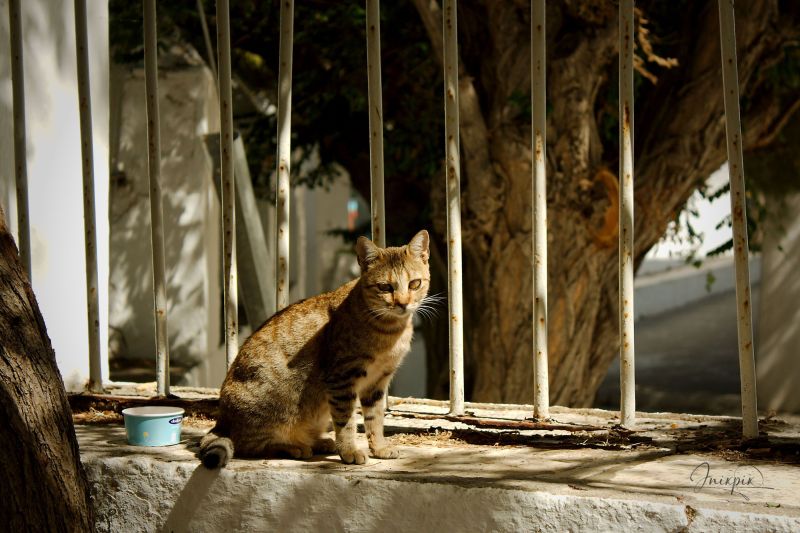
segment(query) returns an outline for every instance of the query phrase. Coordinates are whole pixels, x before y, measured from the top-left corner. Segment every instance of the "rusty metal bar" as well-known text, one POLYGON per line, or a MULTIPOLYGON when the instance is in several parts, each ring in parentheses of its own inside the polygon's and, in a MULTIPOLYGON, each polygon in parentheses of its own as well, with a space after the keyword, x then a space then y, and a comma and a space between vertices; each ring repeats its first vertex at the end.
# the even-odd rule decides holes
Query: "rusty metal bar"
POLYGON ((220 120, 221 125, 220 148, 222 222, 223 230, 224 297, 225 304, 225 345, 227 367, 232 364, 238 352, 238 299, 236 245, 234 161, 233 156, 233 127, 231 73, 230 17, 228 0, 217 0, 217 23, 218 77, 220 120))
POLYGON ((15 165, 16 195, 16 202, 18 226, 17 231, 20 258, 30 281, 31 277, 31 250, 28 191, 25 110, 23 47, 20 4, 20 0, 9 0, 9 23, 13 104, 14 151, 15 165))
POLYGON ((75 0, 74 9, 76 40, 77 70, 83 180, 83 194, 86 280, 87 290, 87 312, 89 360, 89 389, 96 392, 102 391, 101 358, 100 347, 99 316, 98 273, 96 238, 93 144, 88 43, 86 0, 75 0))
POLYGON ((619 172, 619 279, 620 367, 620 422, 622 426, 633 426, 635 422, 634 324, 634 257, 633 218, 634 214, 633 149, 633 57, 634 17, 633 0, 621 0, 619 7, 619 45, 620 49, 619 74, 620 167, 619 172))
POLYGON ((367 45, 368 95, 370 137, 369 136, 370 155, 372 240, 379 246, 386 247, 385 222, 384 176, 383 129, 380 30, 380 7, 379 0, 367 0, 366 5, 367 45))
POLYGON ((531 28, 532 50, 531 61, 532 83, 532 128, 533 172, 532 194, 533 226, 533 329, 534 371, 534 419, 545 419, 549 417, 548 341, 547 332, 547 223, 546 186, 546 79, 545 0, 531 0, 531 28))
MULTIPOLYGON (((379 0, 366 0, 366 7, 367 61, 369 125, 371 210, 371 227, 372 239, 379 247, 386 247, 385 216, 384 171, 382 90, 381 69, 380 25, 380 5, 379 0)), ((388 400, 388 384, 383 397, 385 411, 389 409, 388 400)))
POLYGON ((158 93, 157 37, 156 16, 156 0, 144 0, 144 37, 146 102, 148 146, 148 168, 152 255, 153 266, 154 308, 157 365, 156 370, 157 392, 159 396, 167 396, 170 391, 168 330, 167 329, 167 309, 164 238, 161 175, 160 119, 158 93))
POLYGON ((459 103, 457 29, 457 0, 444 0, 443 7, 445 116, 447 218, 448 252, 448 285, 450 352, 450 414, 459 415, 464 414, 463 328, 462 261, 461 233, 459 103))
POLYGON ((529 431, 534 430, 580 432, 606 432, 615 430, 608 426, 598 426, 571 424, 563 424, 548 422, 525 420, 518 420, 491 418, 472 416, 461 416, 437 414, 430 414, 411 411, 403 411, 393 410, 391 414, 396 417, 424 420, 444 420, 461 423, 466 425, 473 426, 477 429, 529 431))
POLYGON ((752 327, 752 312, 748 255, 748 237, 746 219, 745 189, 740 112, 734 14, 734 0, 719 0, 721 50, 727 147, 730 186, 731 209, 733 224, 734 261, 736 284, 738 338, 743 431, 744 438, 749 439, 758 437, 757 403, 754 354, 752 327))
POLYGON ((277 108, 278 140, 278 156, 276 198, 276 227, 277 231, 276 250, 276 309, 279 311, 289 305, 290 204, 291 138, 291 93, 292 71, 293 23, 294 0, 282 0, 280 10, 280 30, 278 103, 277 108))

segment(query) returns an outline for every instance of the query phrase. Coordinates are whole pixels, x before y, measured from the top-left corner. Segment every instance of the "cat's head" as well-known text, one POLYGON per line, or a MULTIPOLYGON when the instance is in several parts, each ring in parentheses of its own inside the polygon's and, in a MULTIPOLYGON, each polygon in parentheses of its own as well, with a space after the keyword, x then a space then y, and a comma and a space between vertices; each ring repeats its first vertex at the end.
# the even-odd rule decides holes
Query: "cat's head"
POLYGON ((371 313, 377 317, 407 317, 417 310, 428 292, 430 281, 429 258, 429 236, 427 230, 420 230, 406 246, 381 248, 362 235, 357 241, 356 248, 358 262, 361 268, 361 281, 366 301, 371 313))

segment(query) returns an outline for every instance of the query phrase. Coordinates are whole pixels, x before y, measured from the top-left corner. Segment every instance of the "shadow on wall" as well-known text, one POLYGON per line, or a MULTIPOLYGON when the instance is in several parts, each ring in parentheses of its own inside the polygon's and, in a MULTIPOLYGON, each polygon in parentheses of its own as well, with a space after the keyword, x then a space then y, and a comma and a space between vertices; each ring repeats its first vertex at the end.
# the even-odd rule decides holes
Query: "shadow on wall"
POLYGON ((199 464, 186 483, 160 531, 167 533, 186 530, 193 517, 199 514, 200 507, 207 506, 214 506, 215 502, 209 499, 208 496, 212 486, 223 470, 219 469, 210 470, 199 464))
POLYGON ((797 354, 800 340, 800 277, 797 270, 800 265, 800 195, 795 195, 786 201, 787 211, 785 232, 774 231, 767 235, 763 248, 763 262, 762 295, 760 310, 762 318, 759 324, 756 351, 757 389, 760 409, 782 412, 800 413, 800 394, 797 389, 796 376, 800 375, 800 359, 797 354))
MULTIPOLYGON (((480 450, 467 447, 458 449, 448 448, 433 456, 425 454, 404 461, 400 470, 360 474, 351 467, 342 465, 338 457, 317 457, 303 462, 308 476, 295 470, 268 467, 211 471, 198 465, 184 485, 178 480, 175 487, 180 493, 160 531, 222 530, 231 529, 251 531, 396 531, 409 523, 408 509, 414 509, 415 515, 427 517, 426 527, 431 531, 461 529, 480 531, 507 530, 512 520, 522 529, 541 519, 541 510, 520 505, 515 498, 500 498, 492 491, 473 491, 470 498, 453 498, 460 491, 473 487, 518 489, 528 483, 558 486, 568 485, 578 491, 592 488, 650 495, 662 494, 668 490, 680 495, 691 489, 685 480, 622 476, 670 453, 660 450, 629 453, 626 457, 597 451, 561 464, 549 458, 546 473, 542 468, 520 469, 517 463, 524 457, 535 463, 542 450, 520 447, 507 452, 508 462, 498 456, 476 468, 476 462, 481 462, 480 450), (439 486, 456 485, 450 490, 437 490, 439 486)), ((615 500, 608 505, 620 505, 620 500, 615 500)))
MULTIPOLYGON (((219 252, 218 205, 211 180, 212 166, 202 138, 207 134, 218 130, 214 82, 209 71, 204 66, 163 72, 159 75, 159 96, 161 123, 162 193, 168 306, 167 313, 172 378, 175 382, 189 370, 204 361, 221 360, 219 349, 219 252)), ((110 224, 111 228, 110 324, 112 328, 111 365, 112 379, 123 381, 153 381, 155 373, 154 305, 144 78, 142 70, 121 71, 116 90, 121 92, 118 114, 118 145, 113 148, 115 169, 111 178, 110 224)))

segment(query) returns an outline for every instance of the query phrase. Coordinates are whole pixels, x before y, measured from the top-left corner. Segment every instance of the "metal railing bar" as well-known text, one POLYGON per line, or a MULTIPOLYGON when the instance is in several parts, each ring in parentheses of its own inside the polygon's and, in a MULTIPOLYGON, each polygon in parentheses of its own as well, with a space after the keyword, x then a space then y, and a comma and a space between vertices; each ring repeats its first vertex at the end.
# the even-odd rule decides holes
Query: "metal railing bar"
POLYGON ((619 74, 620 167, 619 173, 619 288, 620 360, 620 422, 622 426, 631 426, 635 424, 635 378, 634 355, 634 247, 633 225, 634 207, 633 130, 634 126, 633 111, 633 61, 634 15, 633 0, 621 0, 619 7, 619 45, 620 49, 619 74))
POLYGON ((752 312, 748 255, 748 235, 746 221, 745 189, 740 111, 733 0, 719 0, 720 32, 727 147, 734 249, 734 264, 736 284, 737 323, 743 431, 743 438, 750 439, 758 437, 757 401, 752 324, 752 312))
POLYGON ((20 0, 9 0, 8 8, 9 12, 9 22, 13 111, 13 127, 15 168, 18 248, 21 261, 30 281, 31 277, 31 248, 29 214, 26 131, 23 53, 20 0))
POLYGON ((229 368, 238 353, 238 299, 236 245, 235 194, 233 146, 233 123, 231 69, 230 16, 228 0, 217 0, 217 9, 218 87, 221 131, 220 140, 221 202, 222 208, 224 285, 223 283, 225 318, 225 341, 226 363, 229 368))
POLYGON ((370 152, 371 202, 371 218, 372 240, 380 247, 386 247, 385 221, 384 174, 383 126, 380 30, 380 9, 379 0, 367 0, 366 4, 368 92, 369 120, 370 135, 369 140, 370 152))
POLYGON ((445 171, 447 206, 448 279, 450 380, 450 413, 454 415, 464 414, 463 325, 462 259, 461 232, 460 177, 459 96, 457 30, 457 0, 443 0, 444 65, 445 133, 446 154, 445 171))
POLYGON ((95 202, 92 120, 88 47, 87 17, 86 0, 75 0, 74 5, 76 40, 77 78, 78 84, 82 163, 86 282, 87 290, 87 316, 89 352, 89 389, 94 392, 102 391, 102 382, 100 354, 98 275, 95 202))
POLYGON ((532 83, 532 121, 533 181, 532 185, 533 251, 533 303, 534 403, 534 419, 545 419, 549 417, 548 344, 547 325, 547 214, 546 191, 546 57, 545 24, 545 0, 531 0, 531 34, 532 48, 531 61, 532 83))
POLYGON ((278 143, 276 199, 276 310, 280 311, 289 304, 290 217, 291 131, 291 104, 294 0, 281 0, 280 5, 280 33, 278 85, 277 126, 278 143))
POLYGON ((161 168, 160 119, 158 93, 157 33, 156 0, 144 0, 144 37, 146 102, 148 146, 148 169, 153 271, 154 307, 157 364, 156 369, 157 395, 166 396, 170 391, 170 367, 167 322, 167 308, 163 214, 161 168))
MULTIPOLYGON (((386 247, 385 213, 384 174, 383 120, 381 66, 380 25, 380 5, 379 0, 366 0, 367 65, 368 79, 369 139, 370 154, 371 232, 373 242, 381 247, 386 247)), ((388 411, 388 384, 383 397, 384 409, 388 411)))

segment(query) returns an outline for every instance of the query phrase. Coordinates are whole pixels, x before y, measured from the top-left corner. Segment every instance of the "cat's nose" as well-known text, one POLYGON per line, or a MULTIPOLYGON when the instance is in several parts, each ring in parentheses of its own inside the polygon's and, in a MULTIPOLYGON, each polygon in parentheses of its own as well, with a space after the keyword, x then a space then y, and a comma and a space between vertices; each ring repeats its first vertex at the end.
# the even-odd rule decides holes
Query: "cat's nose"
POLYGON ((400 308, 401 310, 405 311, 407 307, 408 303, 406 303, 396 302, 396 306, 400 308))

